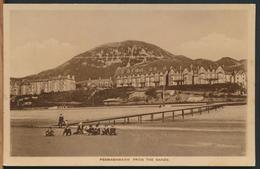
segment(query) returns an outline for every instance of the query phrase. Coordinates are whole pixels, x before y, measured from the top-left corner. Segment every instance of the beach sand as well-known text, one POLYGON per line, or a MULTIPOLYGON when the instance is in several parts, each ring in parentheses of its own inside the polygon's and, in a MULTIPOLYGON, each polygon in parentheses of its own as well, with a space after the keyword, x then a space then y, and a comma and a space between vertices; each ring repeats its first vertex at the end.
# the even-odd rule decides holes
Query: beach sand
MULTIPOLYGON (((126 125, 120 124, 116 125, 118 134, 115 136, 90 136, 84 135, 62 136, 62 129, 55 129, 55 137, 47 137, 43 136, 46 129, 42 128, 22 127, 23 120, 21 119, 13 119, 13 126, 11 129, 11 155, 14 156, 238 156, 245 155, 246 106, 228 106, 223 109, 216 110, 211 110, 210 113, 205 112, 191 116, 185 116, 184 120, 180 118, 173 121, 169 118, 163 124, 159 118, 153 122, 146 121, 142 124, 132 123, 126 125), (18 123, 14 121, 18 120, 18 123)), ((45 119, 47 124, 53 121, 45 119)), ((28 123, 27 118, 23 123, 28 123)), ((38 119, 38 124, 43 122, 38 119)), ((37 119, 31 119, 32 121, 37 119)))

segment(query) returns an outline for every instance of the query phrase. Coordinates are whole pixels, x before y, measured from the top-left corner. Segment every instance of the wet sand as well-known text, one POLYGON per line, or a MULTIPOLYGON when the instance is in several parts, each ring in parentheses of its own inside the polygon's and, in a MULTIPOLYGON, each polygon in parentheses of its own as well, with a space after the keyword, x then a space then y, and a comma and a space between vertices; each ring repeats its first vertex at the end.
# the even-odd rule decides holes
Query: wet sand
MULTIPOLYGON (((117 129, 118 135, 114 136, 90 136, 84 135, 62 136, 62 129, 55 129, 55 137, 43 137, 45 129, 39 128, 22 127, 18 125, 14 125, 11 129, 11 143, 12 141, 11 154, 14 156, 102 156, 188 156, 240 156, 245 154, 245 138, 246 106, 229 106, 217 111, 212 110, 209 114, 205 112, 201 115, 197 114, 193 116, 187 116, 184 120, 180 119, 173 121, 169 119, 163 123, 159 120, 152 122, 147 121, 141 124, 116 125, 117 129)), ((19 123, 22 124, 21 118, 19 123)))

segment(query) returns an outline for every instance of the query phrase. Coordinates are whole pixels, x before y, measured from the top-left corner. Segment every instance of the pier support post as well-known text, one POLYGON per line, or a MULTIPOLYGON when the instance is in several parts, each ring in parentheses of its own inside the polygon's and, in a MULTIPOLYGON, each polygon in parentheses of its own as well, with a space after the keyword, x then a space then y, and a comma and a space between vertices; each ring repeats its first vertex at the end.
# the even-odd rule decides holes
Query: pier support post
POLYGON ((127 119, 127 123, 129 124, 129 116, 127 119))
POLYGON ((152 113, 151 115, 151 121, 155 120, 154 119, 154 115, 152 113))
POLYGON ((175 112, 173 110, 172 114, 172 118, 173 122, 175 117, 174 116, 175 112))
POLYGON ((182 110, 182 119, 184 119, 184 110, 182 110))
POLYGON ((140 123, 142 123, 142 116, 140 116, 140 123))
POLYGON ((116 120, 114 120, 113 122, 114 126, 116 124, 116 120))
POLYGON ((210 107, 208 105, 207 110, 209 114, 210 111, 210 107))
POLYGON ((126 124, 126 118, 124 118, 124 124, 126 124))
POLYGON ((162 122, 164 122, 164 113, 162 113, 162 122))

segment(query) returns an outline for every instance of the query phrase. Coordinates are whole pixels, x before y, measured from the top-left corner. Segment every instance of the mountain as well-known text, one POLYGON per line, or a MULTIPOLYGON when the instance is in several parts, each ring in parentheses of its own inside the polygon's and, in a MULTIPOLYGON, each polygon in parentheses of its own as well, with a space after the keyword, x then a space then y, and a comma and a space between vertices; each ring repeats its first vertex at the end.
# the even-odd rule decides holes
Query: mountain
POLYGON ((247 65, 247 60, 245 59, 243 59, 238 62, 242 65, 247 65))
POLYGON ((28 76, 24 78, 29 79, 34 79, 47 78, 51 76, 66 75, 68 74, 75 75, 76 81, 85 80, 91 78, 107 78, 114 75, 115 72, 118 67, 125 67, 128 63, 130 66, 138 64, 141 64, 164 58, 170 58, 175 56, 167 51, 162 49, 155 45, 144 42, 139 41, 127 40, 129 41, 118 42, 105 44, 80 54, 74 57, 65 63, 53 69, 47 70, 34 75, 28 76))
POLYGON ((228 66, 240 65, 240 62, 239 61, 229 57, 224 57, 216 61, 217 63, 221 65, 228 66))
POLYGON ((73 58, 61 65, 53 69, 48 70, 29 76, 23 78, 26 79, 39 79, 48 78, 52 76, 65 75, 71 74, 75 76, 76 81, 81 81, 86 80, 90 78, 95 79, 100 77, 105 78, 113 77, 115 73, 119 68, 123 68, 130 67, 130 68, 141 67, 149 69, 151 67, 163 67, 168 68, 173 65, 176 67, 181 66, 185 67, 193 64, 195 67, 196 65, 205 66, 215 64, 224 65, 228 67, 233 66, 243 65, 244 61, 237 61, 231 58, 223 58, 215 62, 209 60, 203 59, 199 59, 193 60, 185 56, 181 55, 175 55, 155 45, 148 43, 140 41, 132 40, 126 40, 128 41, 117 42, 105 44, 92 49, 73 57, 73 58))
POLYGON ((224 57, 216 61, 216 63, 222 66, 227 70, 235 70, 237 71, 242 69, 245 70, 247 65, 247 61, 244 59, 243 59, 239 61, 229 57, 224 57))

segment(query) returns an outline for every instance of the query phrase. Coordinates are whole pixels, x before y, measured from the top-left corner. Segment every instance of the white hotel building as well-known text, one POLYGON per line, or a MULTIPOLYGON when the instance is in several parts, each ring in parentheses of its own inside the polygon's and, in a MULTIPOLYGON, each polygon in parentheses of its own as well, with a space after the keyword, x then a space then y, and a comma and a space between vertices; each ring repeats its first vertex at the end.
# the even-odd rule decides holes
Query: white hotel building
POLYGON ((25 80, 13 82, 11 80, 11 87, 10 85, 11 91, 11 95, 38 95, 42 93, 58 92, 67 91, 76 90, 75 76, 69 76, 71 75, 63 76, 59 75, 58 77, 54 77, 47 79, 29 80, 25 80))

